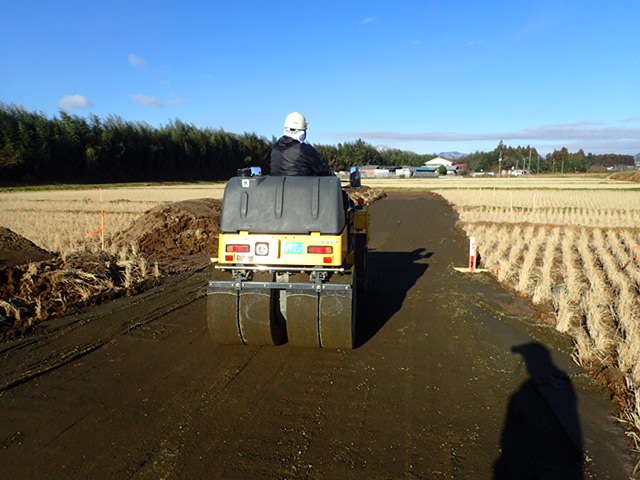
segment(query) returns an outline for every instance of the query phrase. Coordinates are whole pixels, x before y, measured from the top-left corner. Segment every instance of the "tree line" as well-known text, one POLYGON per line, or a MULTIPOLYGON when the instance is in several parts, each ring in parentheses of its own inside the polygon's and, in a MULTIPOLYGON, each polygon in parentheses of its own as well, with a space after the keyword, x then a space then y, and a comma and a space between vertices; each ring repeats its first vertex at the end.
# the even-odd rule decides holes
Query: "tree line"
POLYGON ((97 183, 146 181, 169 181, 216 180, 229 178, 240 168, 247 165, 262 165, 269 156, 270 142, 252 133, 237 135, 220 130, 202 129, 176 120, 161 128, 155 128, 145 123, 126 121, 117 116, 109 116, 106 120, 91 114, 86 118, 61 112, 59 117, 49 118, 43 113, 29 112, 20 107, 0 104, 0 182, 4 184, 97 183))
POLYGON ((559 150, 555 150, 545 156, 540 155, 535 147, 526 146, 510 147, 501 142, 492 152, 476 152, 466 156, 460 161, 468 164, 470 171, 496 172, 502 170, 522 169, 537 173, 570 173, 596 171, 605 171, 608 167, 631 166, 635 165, 635 159, 633 155, 605 154, 596 155, 591 153, 585 154, 582 149, 575 153, 570 153, 566 147, 559 150))
MULTIPOLYGON (((0 103, 0 184, 5 185, 61 183, 101 183, 151 181, 208 181, 225 180, 236 174, 238 169, 248 166, 261 166, 264 172, 269 173, 270 153, 277 138, 268 139, 253 133, 234 134, 220 129, 202 128, 176 120, 158 129, 143 122, 127 121, 116 115, 103 119, 91 113, 87 118, 62 112, 52 118, 41 112, 30 112, 21 107, 0 103)), ((370 144, 358 140, 336 145, 315 145, 320 153, 335 171, 347 169, 352 166, 371 164, 386 165, 405 164, 420 165, 436 155, 423 155, 395 150, 380 152, 370 144)))
MULTIPOLYGON (((154 127, 142 122, 132 122, 113 115, 103 119, 93 114, 83 117, 62 112, 51 118, 41 112, 31 112, 21 107, 0 102, 0 185, 31 185, 57 183, 106 183, 125 182, 212 181, 226 180, 237 173, 237 169, 249 166, 259 166, 268 174, 270 153, 277 137, 268 138, 251 133, 235 134, 220 129, 200 128, 176 119, 161 127, 154 127)), ((633 164, 633 157, 616 155, 604 156, 585 155, 582 151, 572 155, 564 149, 541 159, 536 150, 528 147, 507 147, 501 142, 493 152, 476 152, 459 161, 468 164, 472 171, 494 171, 500 166, 504 169, 529 166, 533 171, 584 171, 601 160, 610 164, 633 164)), ((352 166, 375 165, 403 165, 420 166, 436 156, 395 149, 380 150, 361 140, 334 145, 314 145, 334 171, 347 170, 352 166)))

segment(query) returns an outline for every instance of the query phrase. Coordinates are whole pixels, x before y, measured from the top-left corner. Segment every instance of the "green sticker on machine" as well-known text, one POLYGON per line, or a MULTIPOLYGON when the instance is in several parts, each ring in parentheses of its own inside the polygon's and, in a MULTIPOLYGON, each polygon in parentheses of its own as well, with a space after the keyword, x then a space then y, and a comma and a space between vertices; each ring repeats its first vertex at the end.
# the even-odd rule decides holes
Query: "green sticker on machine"
POLYGON ((284 253, 287 254, 303 254, 304 252, 304 243, 300 242, 285 242, 284 249, 284 253))

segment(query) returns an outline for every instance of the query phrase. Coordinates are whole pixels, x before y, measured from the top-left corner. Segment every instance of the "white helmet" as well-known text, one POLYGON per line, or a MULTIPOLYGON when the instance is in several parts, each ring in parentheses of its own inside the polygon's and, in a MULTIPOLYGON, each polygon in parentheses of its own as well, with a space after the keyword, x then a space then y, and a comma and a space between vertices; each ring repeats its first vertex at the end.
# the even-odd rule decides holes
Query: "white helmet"
POLYGON ((304 115, 298 112, 292 112, 286 117, 284 127, 289 130, 306 130, 308 123, 304 115))

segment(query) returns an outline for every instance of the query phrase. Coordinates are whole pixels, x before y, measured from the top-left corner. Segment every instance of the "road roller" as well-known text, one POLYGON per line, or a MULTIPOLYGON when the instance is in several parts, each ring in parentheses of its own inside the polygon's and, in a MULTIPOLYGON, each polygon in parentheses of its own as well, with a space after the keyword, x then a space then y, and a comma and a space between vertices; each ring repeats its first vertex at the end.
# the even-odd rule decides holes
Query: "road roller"
POLYGON ((238 171, 238 176, 230 179, 225 188, 220 225, 218 256, 215 260, 215 268, 224 271, 229 279, 209 281, 207 293, 207 318, 209 330, 214 340, 222 344, 253 345, 279 345, 287 343, 293 346, 339 349, 353 349, 356 326, 356 297, 366 289, 367 250, 369 230, 369 213, 367 205, 351 200, 346 188, 360 188, 360 172, 353 168, 348 183, 343 184, 338 176, 312 177, 263 175, 253 167, 238 171))

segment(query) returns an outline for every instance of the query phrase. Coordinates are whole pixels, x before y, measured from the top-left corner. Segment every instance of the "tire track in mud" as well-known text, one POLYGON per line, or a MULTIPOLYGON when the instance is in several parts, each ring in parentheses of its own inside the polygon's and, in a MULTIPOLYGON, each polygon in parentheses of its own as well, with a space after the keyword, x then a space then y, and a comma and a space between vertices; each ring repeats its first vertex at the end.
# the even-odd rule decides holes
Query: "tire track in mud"
MULTIPOLYGON (((215 437, 226 439, 206 446, 200 453, 213 465, 233 464, 233 469, 238 478, 250 478, 254 476, 256 466, 264 465, 265 470, 261 474, 293 478, 302 477, 313 468, 313 461, 309 459, 309 450, 316 441, 326 419, 326 404, 332 390, 336 373, 341 370, 345 354, 340 352, 330 352, 313 349, 296 349, 285 346, 281 348, 260 348, 247 366, 227 388, 211 392, 207 395, 216 401, 208 404, 209 408, 201 412, 203 424, 215 425, 215 437), (224 415, 231 403, 239 415, 228 418, 224 415), (301 354, 314 361, 296 362, 301 354)), ((224 476, 226 469, 219 472, 224 476)))
POLYGON ((5 372, 0 383, 0 394, 42 375, 52 371, 93 352, 117 338, 184 307, 190 303, 205 295, 202 285, 207 275, 203 272, 191 274, 177 281, 173 279, 169 285, 163 285, 132 299, 121 299, 107 306, 99 307, 86 314, 80 314, 57 321, 51 321, 39 326, 45 331, 41 336, 27 338, 20 341, 0 346, 0 356, 5 372), (129 320, 119 323, 100 323, 104 318, 111 315, 116 309, 122 309, 124 315, 128 315, 129 320), (82 328, 88 323, 99 324, 98 328, 82 328), (160 304, 154 309, 148 312, 149 302, 160 304), (40 351, 39 355, 34 355, 34 351, 40 351))

